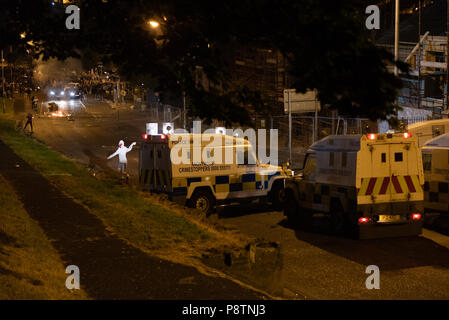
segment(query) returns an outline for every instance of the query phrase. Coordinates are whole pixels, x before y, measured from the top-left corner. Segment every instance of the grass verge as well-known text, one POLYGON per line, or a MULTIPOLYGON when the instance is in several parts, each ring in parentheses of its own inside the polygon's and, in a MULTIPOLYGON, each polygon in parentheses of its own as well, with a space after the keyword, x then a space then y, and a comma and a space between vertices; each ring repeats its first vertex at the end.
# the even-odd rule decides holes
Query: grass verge
POLYGON ((68 290, 65 286, 66 277, 65 268, 58 254, 38 224, 32 220, 24 209, 13 189, 0 174, 0 289, 0 299, 86 299, 87 295, 81 290, 68 290))
POLYGON ((173 204, 169 202, 155 202, 155 198, 143 194, 126 186, 119 185, 115 179, 93 177, 84 166, 78 164, 34 139, 25 136, 14 130, 13 120, 0 119, 0 138, 8 145, 21 157, 41 173, 61 190, 86 207, 94 214, 100 218, 110 230, 137 247, 155 252, 164 252, 176 261, 176 252, 180 255, 193 254, 201 249, 240 244, 241 239, 233 236, 232 232, 222 232, 210 227, 207 223, 203 223, 198 219, 188 216, 173 204))
POLYGON ((11 99, 0 97, 0 114, 4 115, 2 116, 8 115, 12 115, 13 111, 13 100, 11 99))

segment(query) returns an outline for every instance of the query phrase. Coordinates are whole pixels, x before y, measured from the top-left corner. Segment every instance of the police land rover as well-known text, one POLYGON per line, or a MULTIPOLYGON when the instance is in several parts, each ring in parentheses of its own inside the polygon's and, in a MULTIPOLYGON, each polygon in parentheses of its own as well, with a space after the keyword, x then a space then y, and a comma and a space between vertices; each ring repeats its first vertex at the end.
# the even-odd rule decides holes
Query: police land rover
POLYGON ((328 214, 332 230, 336 234, 348 234, 360 238, 371 238, 416 235, 421 234, 424 192, 423 190, 424 178, 421 152, 418 147, 417 138, 407 132, 402 133, 335 136, 329 136, 313 144, 307 153, 303 170, 296 176, 285 181, 285 215, 296 224, 305 225, 311 223, 314 213, 328 214))
POLYGON ((175 134, 144 135, 140 148, 139 163, 139 181, 147 191, 167 193, 170 199, 184 205, 196 208, 206 213, 211 213, 217 204, 222 204, 247 201, 256 199, 269 201, 277 209, 281 209, 283 199, 284 179, 291 174, 291 170, 278 166, 267 164, 261 164, 258 160, 252 145, 247 139, 222 134, 192 133, 175 134))

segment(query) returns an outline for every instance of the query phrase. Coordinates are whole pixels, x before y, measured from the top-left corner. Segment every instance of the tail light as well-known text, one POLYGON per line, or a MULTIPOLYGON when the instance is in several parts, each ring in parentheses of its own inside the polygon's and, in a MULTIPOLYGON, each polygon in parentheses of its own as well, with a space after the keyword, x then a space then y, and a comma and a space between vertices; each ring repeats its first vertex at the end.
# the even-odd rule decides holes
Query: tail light
POLYGON ((404 132, 403 134, 404 138, 408 138, 412 137, 412 133, 408 132, 404 132))
POLYGON ((143 134, 142 137, 145 141, 146 140, 148 139, 148 135, 147 134, 143 134))
POLYGON ((160 138, 161 136, 161 140, 163 140, 167 137, 166 136, 165 134, 161 134, 160 138))
POLYGON ((376 134, 372 133, 371 133, 367 135, 367 138, 370 140, 375 140, 376 138, 376 134))
POLYGON ((414 220, 421 220, 422 216, 420 213, 414 213, 411 215, 411 219, 414 220))
POLYGON ((361 224, 363 224, 368 223, 371 219, 367 217, 361 217, 358 219, 358 223, 361 224))

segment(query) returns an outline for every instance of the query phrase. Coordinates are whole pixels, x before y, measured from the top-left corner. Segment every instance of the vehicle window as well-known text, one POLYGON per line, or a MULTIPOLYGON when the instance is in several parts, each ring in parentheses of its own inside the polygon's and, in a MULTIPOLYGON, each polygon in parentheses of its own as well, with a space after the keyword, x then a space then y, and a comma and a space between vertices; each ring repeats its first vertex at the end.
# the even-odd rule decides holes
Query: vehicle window
POLYGON ((444 126, 435 125, 433 126, 432 127, 432 137, 435 137, 441 135, 445 133, 444 126))
POLYGON ((382 163, 386 163, 386 153, 381 153, 381 161, 382 163))
POLYGON ((304 176, 310 176, 310 175, 315 173, 316 167, 316 160, 315 156, 313 156, 309 155, 306 160, 306 161, 303 172, 304 176))
POLYGON ((423 153, 422 155, 423 159, 423 167, 424 171, 431 171, 432 156, 431 154, 427 154, 423 153))
POLYGON ((403 153, 401 152, 397 152, 393 155, 395 155, 395 162, 402 162, 403 160, 403 153))

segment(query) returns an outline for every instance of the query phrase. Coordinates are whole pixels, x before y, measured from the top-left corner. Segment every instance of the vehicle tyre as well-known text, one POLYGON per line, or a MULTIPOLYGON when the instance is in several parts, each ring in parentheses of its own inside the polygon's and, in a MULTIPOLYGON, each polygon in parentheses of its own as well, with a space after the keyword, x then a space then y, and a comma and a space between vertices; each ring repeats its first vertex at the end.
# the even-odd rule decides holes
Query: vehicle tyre
POLYGON ((347 222, 346 222, 344 210, 342 206, 339 201, 334 201, 331 207, 330 219, 331 225, 331 230, 332 234, 337 235, 344 235, 347 229, 347 222))
POLYGON ((284 206, 285 202, 285 189, 283 183, 280 181, 274 183, 272 188, 270 192, 270 196, 272 204, 273 209, 276 210, 282 210, 284 206))
POLYGON ((190 206, 199 210, 199 211, 208 215, 209 214, 213 211, 215 204, 215 200, 213 196, 210 191, 202 189, 195 191, 190 200, 190 206))
POLYGON ((300 217, 299 206, 291 190, 286 190, 285 193, 284 209, 284 213, 287 218, 289 223, 293 226, 298 226, 299 223, 300 225, 300 217))

